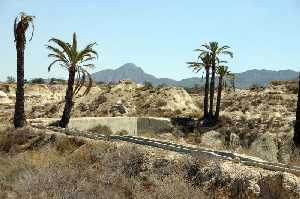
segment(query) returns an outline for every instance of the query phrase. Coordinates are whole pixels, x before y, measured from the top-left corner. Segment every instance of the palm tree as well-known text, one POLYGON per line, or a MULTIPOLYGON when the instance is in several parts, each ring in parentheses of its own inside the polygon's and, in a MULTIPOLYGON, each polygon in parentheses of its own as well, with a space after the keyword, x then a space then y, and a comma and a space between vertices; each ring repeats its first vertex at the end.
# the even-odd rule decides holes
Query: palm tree
POLYGON ((234 93, 236 89, 235 80, 236 82, 236 77, 233 73, 233 75, 229 76, 229 79, 230 85, 233 89, 234 93))
POLYGON ((24 53, 26 41, 26 37, 25 34, 27 30, 30 25, 32 26, 32 32, 29 41, 31 41, 33 36, 34 30, 34 26, 33 22, 34 16, 30 16, 23 12, 22 12, 15 18, 14 25, 14 36, 16 45, 17 57, 17 79, 16 100, 15 107, 14 120, 14 124, 15 128, 23 127, 25 125, 26 121, 24 107, 24 100, 25 102, 24 95, 24 53))
POLYGON ((211 63, 211 58, 209 54, 210 53, 206 53, 198 56, 198 60, 197 62, 187 62, 187 63, 191 69, 192 67, 194 72, 195 71, 197 74, 200 70, 205 69, 205 87, 204 104, 204 120, 206 120, 208 116, 208 107, 209 89, 209 82, 211 63), (200 63, 199 61, 200 59, 201 61, 200 63))
POLYGON ((234 75, 229 71, 228 67, 223 65, 219 65, 217 68, 217 73, 219 76, 218 90, 217 99, 216 110, 214 118, 217 122, 219 118, 220 106, 221 102, 221 98, 223 87, 224 82, 225 84, 224 78, 227 77, 233 77, 234 75))
POLYGON ((77 49, 77 43, 76 32, 73 35, 73 40, 72 45, 61 40, 60 39, 52 38, 49 41, 49 43, 54 42, 59 48, 48 45, 47 44, 47 48, 52 52, 47 56, 55 60, 48 66, 48 71, 50 71, 52 66, 57 63, 68 71, 69 75, 65 98, 65 105, 62 117, 60 121, 59 120, 57 124, 59 127, 66 128, 68 125, 73 104, 73 98, 79 91, 82 88, 88 78, 88 84, 83 94, 85 95, 89 93, 92 85, 92 80, 91 76, 85 68, 92 68, 95 66, 89 62, 97 58, 98 58, 98 54, 93 48, 96 43, 88 44, 84 49, 80 50, 77 49), (75 81, 75 75, 76 77, 76 84, 75 81), (75 88, 73 87, 75 83, 75 88))
POLYGON ((224 55, 229 55, 232 59, 233 57, 233 53, 227 49, 231 48, 227 45, 220 47, 218 42, 209 42, 209 44, 205 44, 201 46, 205 48, 203 49, 197 49, 195 50, 200 52, 200 54, 209 53, 211 57, 211 68, 212 74, 210 84, 210 97, 209 116, 212 120, 213 118, 213 103, 214 99, 215 81, 216 67, 220 62, 219 56, 223 54, 224 55))
POLYGON ((298 96, 297 108, 296 113, 296 120, 294 128, 294 139, 293 137, 294 142, 297 147, 300 147, 300 72, 299 75, 299 79, 298 96))

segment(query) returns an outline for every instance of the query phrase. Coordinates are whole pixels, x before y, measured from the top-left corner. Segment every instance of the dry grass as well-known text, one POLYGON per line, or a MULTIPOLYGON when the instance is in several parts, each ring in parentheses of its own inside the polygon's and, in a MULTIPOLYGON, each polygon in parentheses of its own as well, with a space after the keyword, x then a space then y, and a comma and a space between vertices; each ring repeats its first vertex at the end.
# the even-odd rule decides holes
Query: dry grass
POLYGON ((204 197, 204 193, 197 187, 192 186, 185 176, 185 170, 181 167, 172 167, 176 164, 163 159, 149 159, 149 154, 144 150, 140 149, 133 145, 117 145, 106 142, 88 143, 84 141, 62 136, 55 137, 54 142, 46 142, 42 145, 32 150, 19 153, 8 153, 9 149, 22 145, 26 142, 30 142, 30 137, 43 136, 29 127, 15 131, 11 129, 1 133, 6 138, 0 137, 0 144, 1 148, 0 157, 0 198, 8 198, 8 195, 13 198, 30 198, 34 199, 43 198, 120 198, 200 198, 204 197), (4 142, 5 147, 1 146, 4 142))

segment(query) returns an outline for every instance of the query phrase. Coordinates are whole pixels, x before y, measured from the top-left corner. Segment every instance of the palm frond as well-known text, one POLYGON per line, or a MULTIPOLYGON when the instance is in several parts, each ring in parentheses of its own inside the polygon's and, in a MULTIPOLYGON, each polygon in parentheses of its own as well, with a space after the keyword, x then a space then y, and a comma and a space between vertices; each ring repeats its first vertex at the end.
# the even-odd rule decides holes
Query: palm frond
POLYGON ((47 49, 52 51, 63 58, 63 59, 68 60, 64 54, 64 51, 62 51, 59 49, 49 45, 46 45, 46 47, 47 49))
POLYGON ((58 46, 62 48, 64 52, 68 55, 69 58, 72 58, 73 55, 72 54, 71 48, 69 47, 71 47, 70 44, 66 43, 63 41, 59 39, 55 38, 51 38, 49 41, 49 42, 53 42, 57 44, 58 46))
POLYGON ((88 78, 88 82, 89 81, 86 89, 83 95, 87 95, 90 91, 92 87, 93 80, 91 76, 88 72, 89 71, 84 70, 88 78))
POLYGON ((84 84, 85 82, 85 73, 83 73, 80 69, 77 74, 77 80, 76 85, 74 91, 74 96, 76 96, 84 84), (82 72, 82 77, 81 75, 82 72))
MULTIPOLYGON (((30 41, 31 41, 34 35, 35 27, 33 22, 31 18, 30 22, 32 29, 31 36, 29 40, 30 41)), ((34 18, 36 17, 32 16, 30 17, 34 18)))
POLYGON ((17 16, 14 21, 14 32, 15 42, 17 39, 17 24, 18 16, 17 16))
POLYGON ((233 57, 233 52, 229 51, 222 51, 221 53, 225 55, 229 55, 232 59, 233 57))
POLYGON ((59 59, 56 60, 54 60, 48 67, 48 72, 50 72, 51 68, 55 63, 63 61, 59 59))
POLYGON ((87 57, 83 59, 80 61, 80 64, 86 62, 91 61, 97 58, 95 57, 87 57))
POLYGON ((211 50, 211 46, 208 44, 202 44, 204 45, 200 45, 203 47, 207 49, 207 50, 211 50))

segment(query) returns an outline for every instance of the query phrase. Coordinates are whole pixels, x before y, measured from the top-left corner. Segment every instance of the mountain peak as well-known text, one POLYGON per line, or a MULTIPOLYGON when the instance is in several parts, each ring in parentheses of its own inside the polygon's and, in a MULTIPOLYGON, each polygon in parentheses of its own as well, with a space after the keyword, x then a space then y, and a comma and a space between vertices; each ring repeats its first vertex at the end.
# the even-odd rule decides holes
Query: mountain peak
POLYGON ((136 69, 141 69, 141 68, 137 66, 133 63, 127 63, 118 68, 119 69, 125 69, 129 70, 136 69))

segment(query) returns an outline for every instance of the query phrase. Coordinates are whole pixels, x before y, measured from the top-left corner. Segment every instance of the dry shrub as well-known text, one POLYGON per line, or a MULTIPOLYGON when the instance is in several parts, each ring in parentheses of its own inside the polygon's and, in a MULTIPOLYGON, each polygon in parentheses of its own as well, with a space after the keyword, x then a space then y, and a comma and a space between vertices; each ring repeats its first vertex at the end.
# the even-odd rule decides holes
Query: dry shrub
POLYGON ((174 113, 176 116, 177 114, 177 116, 182 114, 182 111, 178 109, 176 109, 174 113))
POLYGON ((296 80, 279 80, 275 81, 271 81, 269 84, 269 85, 277 87, 275 86, 285 86, 285 87, 287 91, 287 93, 293 94, 297 94, 298 92, 298 81, 296 80))
POLYGON ((187 142, 189 143, 196 144, 200 144, 201 142, 201 134, 197 132, 198 133, 188 133, 186 137, 187 142))
POLYGON ((79 103, 77 106, 78 111, 83 112, 88 111, 88 105, 87 105, 84 103, 79 103))
POLYGON ((117 135, 128 135, 129 134, 127 130, 119 130, 121 131, 117 131, 116 134, 117 135))
POLYGON ((117 150, 110 153, 103 154, 101 158, 104 165, 106 165, 107 169, 113 171, 111 172, 121 173, 128 177, 131 177, 138 176, 140 172, 144 171, 144 164, 146 160, 146 155, 140 150, 135 146, 131 146, 126 145, 119 147, 117 150))
POLYGON ((92 111, 95 111, 99 106, 107 101, 107 97, 103 94, 101 95, 100 95, 93 100, 91 104, 90 103, 88 109, 92 111))
POLYGON ((29 163, 22 158, 13 158, 7 155, 1 155, 0 160, 0 184, 11 184, 15 182, 19 176, 20 175, 25 172, 32 170, 33 168, 29 163))
POLYGON ((251 91, 260 91, 264 90, 264 87, 260 85, 256 84, 252 84, 249 88, 251 91))
POLYGON ((299 90, 299 87, 297 81, 295 81, 293 82, 287 86, 287 89, 288 93, 295 94, 297 94, 299 90))
POLYGON ((38 170, 38 173, 29 172, 22 177, 13 188, 21 198, 30 198, 34 199, 41 198, 50 198, 54 199, 67 198, 110 198, 114 199, 121 198, 192 198, 207 198, 201 190, 185 182, 182 176, 172 175, 160 180, 151 177, 137 178, 130 178, 120 175, 112 175, 104 170, 100 171, 93 167, 88 167, 84 169, 70 168, 59 165, 52 165, 54 166, 44 169, 38 170))
POLYGON ((197 199, 201 199, 208 198, 205 194, 200 188, 194 187, 189 183, 188 183, 184 180, 183 176, 177 175, 171 175, 161 180, 157 181, 157 182, 154 187, 151 191, 151 193, 149 193, 143 192, 139 194, 137 198, 160 198, 173 199, 182 198, 197 199))
POLYGON ((71 138, 64 136, 57 136, 56 139, 55 145, 55 149, 61 153, 70 152, 71 152, 78 148, 84 144, 84 142, 80 140, 75 138, 71 138))
POLYGON ((207 196, 211 196, 208 198, 221 198, 225 197, 226 193, 226 189, 232 181, 229 177, 224 174, 220 165, 220 162, 214 159, 213 160, 207 156, 201 156, 203 157, 193 158, 187 161, 184 165, 185 178, 192 186, 204 189, 207 196))
POLYGON ((3 132, 1 132, 0 137, 0 151, 8 152, 14 147, 18 145, 22 145, 26 143, 36 135, 34 133, 33 135, 32 129, 25 127, 24 128, 14 129, 7 129, 3 132))
MULTIPOLYGON (((110 193, 104 190, 108 187, 102 186, 96 171, 90 168, 86 169, 80 169, 64 167, 63 165, 52 165, 51 167, 43 169, 39 169, 37 173, 28 173, 23 176, 15 186, 15 190, 19 193, 19 195, 25 198, 30 198, 34 199, 43 198, 52 198, 56 199, 63 198, 101 198, 107 196, 114 196, 112 195, 106 195, 110 193)), ((118 196, 117 192, 114 194, 118 196)))
POLYGON ((45 115, 47 116, 51 116, 55 114, 59 111, 59 108, 57 104, 50 105, 50 108, 47 110, 46 111, 45 115))
POLYGON ((137 133, 139 134, 137 135, 150 138, 154 138, 157 137, 157 133, 156 133, 152 130, 144 130, 137 133))
MULTIPOLYGON (((116 145, 102 141, 89 143, 82 145, 83 141, 65 136, 57 136, 54 144, 37 150, 27 151, 16 155, 10 154, 0 155, 0 193, 4 185, 10 193, 16 194, 17 198, 30 198, 34 199, 43 198, 49 198, 53 199, 64 198, 150 198, 200 198, 204 197, 203 192, 197 187, 193 187, 189 182, 185 181, 184 172, 181 167, 177 162, 162 158, 156 159, 148 159, 149 154, 143 150, 134 145, 116 145)), ((14 142, 23 143, 29 140, 21 136, 21 140, 14 142)), ((16 131, 11 132, 20 135, 16 131)), ((6 197, 6 190, 3 196, 6 197)))
POLYGON ((163 99, 158 99, 156 103, 156 106, 159 107, 166 106, 167 104, 167 102, 163 99))
POLYGON ((97 126, 90 129, 89 128, 89 132, 97 133, 100 134, 109 135, 113 134, 112 130, 107 126, 99 124, 98 126, 97 124, 97 126))

